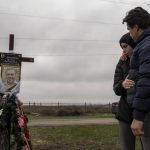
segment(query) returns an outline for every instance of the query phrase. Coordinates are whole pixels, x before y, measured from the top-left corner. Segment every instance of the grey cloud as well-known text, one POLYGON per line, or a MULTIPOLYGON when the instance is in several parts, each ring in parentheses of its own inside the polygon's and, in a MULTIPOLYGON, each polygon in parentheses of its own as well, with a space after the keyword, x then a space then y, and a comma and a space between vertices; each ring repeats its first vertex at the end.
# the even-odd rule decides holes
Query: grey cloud
MULTIPOLYGON (((33 63, 31 68, 31 65, 29 68, 29 64, 25 64, 28 66, 28 71, 23 69, 22 77, 23 75, 23 80, 33 80, 33 78, 38 81, 53 82, 68 82, 77 81, 95 82, 111 80, 113 76, 113 72, 115 68, 116 63, 112 58, 110 62, 110 57, 106 56, 106 58, 99 56, 101 57, 93 57, 93 60, 90 56, 90 62, 88 57, 48 57, 40 63, 39 63, 35 68, 33 63), (114 63, 111 62, 114 61, 114 63), (109 73, 112 72, 112 74, 109 73)), ((43 59, 45 58, 44 56, 43 59)), ((39 62, 34 62, 37 63, 39 62)))
POLYGON ((112 97, 111 94, 107 94, 107 96, 106 97, 105 93, 109 93, 112 88, 111 83, 109 82, 105 82, 105 84, 95 83, 91 83, 91 84, 84 82, 78 82, 62 83, 58 82, 54 83, 50 83, 50 82, 44 84, 44 85, 39 82, 34 82, 32 81, 31 83, 27 82, 22 82, 26 88, 22 88, 21 90, 21 94, 25 96, 26 94, 30 96, 27 96, 33 99, 41 99, 43 98, 51 100, 54 99, 74 100, 78 99, 83 100, 83 99, 88 101, 89 100, 98 100, 101 102, 103 101, 101 100, 107 99, 107 101, 112 99, 113 95, 112 97), (28 88, 33 89, 35 90, 28 91, 26 90, 28 88), (40 91, 41 92, 36 92, 36 91, 40 91))
MULTIPOLYGON (((105 41, 85 41, 45 40, 15 39, 15 52, 21 53, 25 56, 35 57, 35 63, 22 63, 22 80, 20 97, 24 98, 27 97, 39 99, 61 98, 65 99, 76 98, 69 101, 80 101, 79 99, 85 98, 90 100, 91 99, 96 102, 103 102, 114 101, 119 98, 115 96, 112 90, 113 78, 115 67, 121 53, 118 42, 121 35, 127 32, 125 25, 121 25, 121 22, 125 14, 132 6, 128 5, 118 5, 108 2, 96 0, 93 1, 89 0, 63 0, 59 1, 53 0, 29 0, 23 1, 13 0, 0 0, 1 5, 0 8, 0 12, 4 12, 29 15, 31 16, 17 16, 0 14, 1 23, 0 24, 1 28, 0 29, 1 37, 9 37, 9 33, 14 33, 16 38, 21 38, 56 39, 92 40, 107 40, 105 41), (32 16, 40 16, 51 17, 48 19, 40 18, 32 16), (94 21, 101 22, 111 23, 109 24, 97 23, 94 21), (37 55, 50 55, 48 56, 41 56, 37 57, 37 55), (63 56, 52 56, 54 55, 65 55, 63 56), (117 23, 119 25, 113 25, 117 23), (72 55, 70 56, 64 56, 66 55, 72 55), (92 22, 85 22, 90 21, 92 22), (77 55, 79 56, 72 56, 77 55), (83 56, 88 55, 90 56, 83 56)), ((0 39, 0 49, 5 52, 8 51, 8 39, 0 39)))

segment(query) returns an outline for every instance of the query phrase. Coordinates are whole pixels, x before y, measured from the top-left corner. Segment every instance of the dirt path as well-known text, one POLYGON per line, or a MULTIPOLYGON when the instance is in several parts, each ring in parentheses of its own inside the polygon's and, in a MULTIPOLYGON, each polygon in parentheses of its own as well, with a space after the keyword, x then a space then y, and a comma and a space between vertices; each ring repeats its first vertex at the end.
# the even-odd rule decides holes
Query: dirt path
POLYGON ((52 126, 67 125, 100 125, 104 124, 102 125, 107 124, 116 124, 119 122, 116 119, 112 118, 94 118, 90 119, 90 118, 88 119, 44 119, 32 120, 29 122, 29 126, 52 126))

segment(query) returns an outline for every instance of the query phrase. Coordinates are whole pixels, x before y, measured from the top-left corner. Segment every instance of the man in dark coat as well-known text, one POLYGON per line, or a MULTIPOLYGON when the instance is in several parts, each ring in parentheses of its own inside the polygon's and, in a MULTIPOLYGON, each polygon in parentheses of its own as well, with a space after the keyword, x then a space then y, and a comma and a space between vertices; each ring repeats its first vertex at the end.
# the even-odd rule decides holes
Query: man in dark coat
POLYGON ((136 42, 136 46, 133 52, 133 54, 130 61, 130 65, 129 78, 130 79, 135 81, 135 86, 131 88, 128 90, 127 99, 128 102, 133 109, 133 120, 131 125, 132 131, 135 135, 142 135, 142 140, 144 148, 144 150, 150 150, 150 15, 147 11, 140 7, 136 7, 128 12, 126 16, 123 20, 123 22, 127 23, 127 28, 129 31, 131 36, 134 40, 136 42))

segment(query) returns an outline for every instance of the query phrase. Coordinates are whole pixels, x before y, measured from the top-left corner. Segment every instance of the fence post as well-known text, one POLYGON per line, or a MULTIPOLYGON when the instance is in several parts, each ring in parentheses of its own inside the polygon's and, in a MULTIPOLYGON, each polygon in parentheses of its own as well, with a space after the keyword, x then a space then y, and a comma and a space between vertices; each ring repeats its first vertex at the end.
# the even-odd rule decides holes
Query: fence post
POLYGON ((85 103, 85 114, 87 109, 86 106, 86 101, 85 103))
POLYGON ((109 101, 109 112, 111 112, 111 105, 109 101))
POLYGON ((30 115, 31 112, 30 102, 29 100, 29 104, 28 109, 30 115))
POLYGON ((42 104, 40 101, 39 110, 39 114, 41 109, 42 104))
POLYGON ((58 110, 60 107, 59 101, 58 100, 58 110))

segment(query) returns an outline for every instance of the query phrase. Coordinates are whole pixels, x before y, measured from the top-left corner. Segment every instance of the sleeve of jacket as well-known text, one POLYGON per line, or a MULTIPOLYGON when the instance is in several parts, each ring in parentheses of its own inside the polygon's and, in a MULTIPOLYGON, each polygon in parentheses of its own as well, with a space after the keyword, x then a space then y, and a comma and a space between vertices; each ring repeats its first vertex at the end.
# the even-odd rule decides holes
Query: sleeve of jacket
POLYGON ((126 90, 122 87, 122 83, 124 79, 123 78, 123 72, 121 67, 122 63, 122 62, 120 59, 116 67, 114 77, 113 89, 116 95, 120 96, 125 94, 126 92, 126 90))
POLYGON ((142 45, 139 51, 138 50, 139 62, 139 78, 137 83, 136 94, 133 102, 133 106, 134 110, 133 113, 133 117, 138 120, 143 121, 146 113, 150 112, 150 45, 148 42, 147 44, 145 43, 143 47, 142 45))

